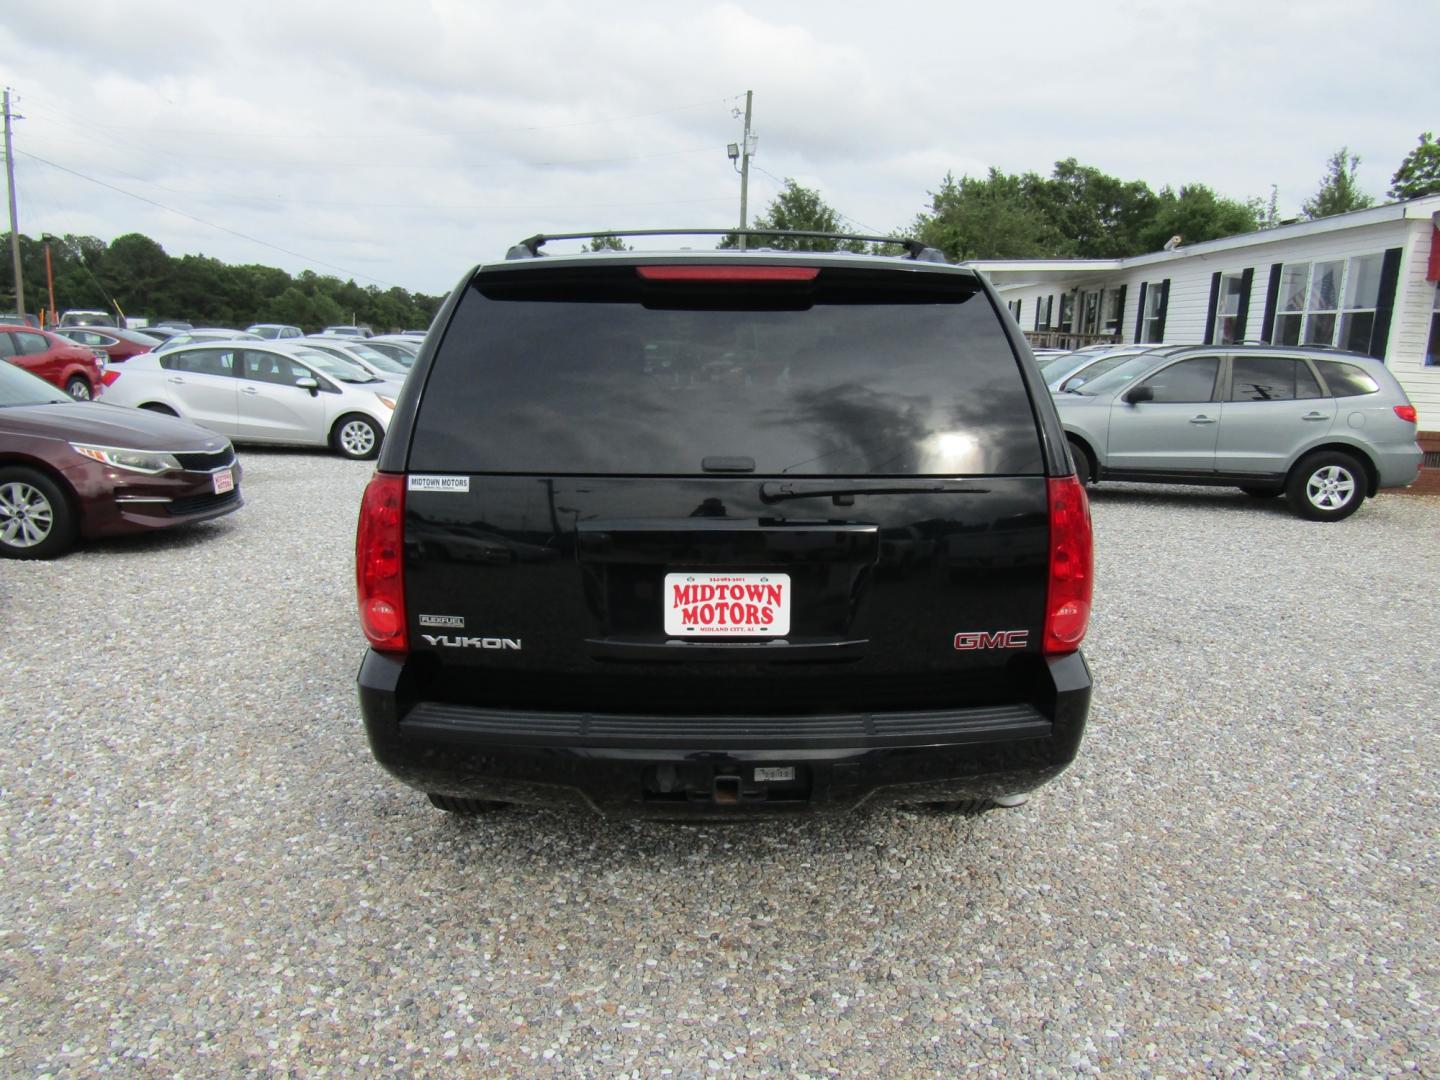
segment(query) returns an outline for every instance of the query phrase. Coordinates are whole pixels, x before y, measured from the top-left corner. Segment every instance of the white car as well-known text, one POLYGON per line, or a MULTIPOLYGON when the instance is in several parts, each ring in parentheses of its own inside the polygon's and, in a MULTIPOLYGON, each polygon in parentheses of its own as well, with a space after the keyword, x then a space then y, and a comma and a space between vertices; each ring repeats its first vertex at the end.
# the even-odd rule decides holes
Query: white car
POLYGON ((127 361, 106 391, 105 400, 112 405, 126 405, 179 416, 240 442, 327 445, 346 457, 360 460, 376 456, 394 410, 400 387, 323 352, 288 342, 221 342, 142 354, 127 361))

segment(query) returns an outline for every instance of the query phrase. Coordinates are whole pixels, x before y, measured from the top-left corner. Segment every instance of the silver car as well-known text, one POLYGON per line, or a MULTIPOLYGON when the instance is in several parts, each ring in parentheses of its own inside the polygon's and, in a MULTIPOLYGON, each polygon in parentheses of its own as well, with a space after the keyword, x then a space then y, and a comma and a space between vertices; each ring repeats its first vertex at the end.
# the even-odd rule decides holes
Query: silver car
POLYGON ((1284 494, 1295 513, 1315 521, 1337 521, 1354 513, 1365 498, 1384 488, 1409 486, 1418 476, 1423 456, 1417 442, 1417 414, 1402 388, 1383 364, 1369 357, 1314 348, 1253 345, 1167 347, 1128 358, 1109 371, 1054 398, 1081 479, 1236 486, 1257 498, 1284 494))
POLYGON ((1098 376, 1118 365, 1126 358, 1162 347, 1158 344, 1117 345, 1106 349, 1069 353, 1041 364, 1041 371, 1052 394, 1068 386, 1077 386, 1098 376))
POLYGON ((411 366, 392 358, 384 352, 370 347, 368 341, 318 336, 310 336, 297 343, 313 350, 324 352, 365 370, 375 377, 397 383, 403 383, 411 366))
POLYGON ((104 400, 113 405, 127 405, 183 417, 240 442, 327 445, 350 459, 375 457, 392 416, 399 387, 328 354, 287 342, 241 342, 205 344, 142 354, 127 361, 107 391, 104 400))

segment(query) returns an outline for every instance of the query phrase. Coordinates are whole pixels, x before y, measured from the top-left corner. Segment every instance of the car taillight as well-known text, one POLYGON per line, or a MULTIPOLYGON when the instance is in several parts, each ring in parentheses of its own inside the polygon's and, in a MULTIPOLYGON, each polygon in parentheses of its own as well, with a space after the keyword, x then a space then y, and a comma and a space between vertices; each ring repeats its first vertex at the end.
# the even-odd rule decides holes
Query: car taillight
POLYGON ((102 371, 101 380, 106 387, 112 386, 119 378, 122 372, 110 370, 102 371))
POLYGON ((1076 476, 1047 479, 1050 519, 1049 580, 1043 639, 1043 651, 1047 654, 1066 654, 1077 650, 1087 631, 1093 591, 1093 536, 1087 496, 1076 476))
POLYGON ((403 476, 376 472, 367 486, 362 501, 356 536, 356 567, 358 600, 362 627, 372 647, 384 652, 407 652, 408 648, 403 582, 403 526, 405 481, 403 476))
POLYGON ((1402 421, 1414 424, 1418 423, 1418 416, 1416 408, 1410 404, 1398 405, 1393 407, 1396 414, 1402 421))

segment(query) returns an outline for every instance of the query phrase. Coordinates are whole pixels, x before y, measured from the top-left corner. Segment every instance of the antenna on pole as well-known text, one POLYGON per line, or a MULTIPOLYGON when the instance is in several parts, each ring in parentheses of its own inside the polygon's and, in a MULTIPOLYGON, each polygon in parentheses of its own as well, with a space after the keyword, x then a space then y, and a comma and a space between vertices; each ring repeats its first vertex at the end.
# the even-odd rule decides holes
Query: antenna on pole
POLYGON ((15 295, 16 311, 23 321, 25 310, 24 294, 13 161, 12 138, 12 115, 10 106, 11 90, 7 86, 3 93, 4 129, 4 146, 8 192, 10 233, 15 282, 15 295))

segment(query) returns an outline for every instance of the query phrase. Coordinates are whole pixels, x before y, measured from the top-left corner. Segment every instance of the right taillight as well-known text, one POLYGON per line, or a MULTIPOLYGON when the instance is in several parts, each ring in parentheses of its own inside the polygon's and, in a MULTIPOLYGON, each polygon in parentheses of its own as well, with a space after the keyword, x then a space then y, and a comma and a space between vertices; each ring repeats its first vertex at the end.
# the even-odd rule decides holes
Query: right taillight
POLYGON ((376 472, 367 486, 362 501, 356 537, 356 572, 359 609, 362 627, 372 647, 384 652, 407 652, 408 648, 403 582, 403 527, 405 481, 403 476, 376 472))
POLYGON ((1047 479, 1050 520, 1049 577, 1042 648, 1046 654, 1063 654, 1077 651, 1086 633, 1093 594, 1093 537, 1087 496, 1077 476, 1072 476, 1047 479))
POLYGON ((1413 424, 1418 423, 1418 416, 1416 408, 1410 404, 1396 405, 1393 408, 1395 413, 1402 421, 1413 424))

